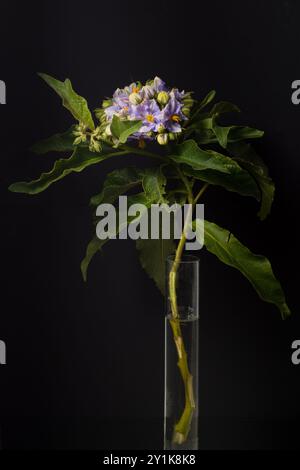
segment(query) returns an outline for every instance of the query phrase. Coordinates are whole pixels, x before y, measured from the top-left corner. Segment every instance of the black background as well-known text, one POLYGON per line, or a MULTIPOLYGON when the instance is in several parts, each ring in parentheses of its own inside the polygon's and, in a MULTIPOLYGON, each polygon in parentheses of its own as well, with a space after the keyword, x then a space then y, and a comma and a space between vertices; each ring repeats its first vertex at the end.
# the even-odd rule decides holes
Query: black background
POLYGON ((266 130, 265 138, 257 147, 271 170, 277 189, 271 217, 261 224, 256 215, 258 208, 254 201, 211 187, 204 200, 207 217, 232 231, 254 251, 268 256, 284 287, 294 316, 284 323, 273 305, 262 303, 246 280, 237 272, 221 264, 211 255, 200 251, 200 444, 202 449, 298 448, 300 420, 300 368, 291 364, 291 342, 300 338, 298 287, 299 274, 298 219, 300 158, 299 137, 300 108, 291 104, 291 82, 299 77, 299 30, 300 6, 297 1, 151 2, 100 1, 1 2, 0 77, 7 84, 7 104, 0 107, 1 169, 1 300, 0 337, 7 345, 7 365, 0 368, 2 447, 9 449, 42 449, 161 448, 163 433, 163 302, 153 283, 140 268, 133 241, 111 241, 91 264, 88 285, 83 284, 79 266, 93 231, 88 203, 90 196, 98 192, 107 172, 118 166, 139 163, 139 158, 116 159, 88 169, 82 174, 72 175, 35 197, 8 193, 7 186, 13 181, 34 177, 51 166, 54 156, 34 156, 27 149, 37 140, 67 128, 73 120, 53 92, 38 77, 35 72, 42 71, 62 79, 71 77, 75 90, 87 98, 92 110, 118 86, 159 75, 167 82, 194 92, 199 99, 214 87, 219 97, 240 105, 243 123, 266 130))

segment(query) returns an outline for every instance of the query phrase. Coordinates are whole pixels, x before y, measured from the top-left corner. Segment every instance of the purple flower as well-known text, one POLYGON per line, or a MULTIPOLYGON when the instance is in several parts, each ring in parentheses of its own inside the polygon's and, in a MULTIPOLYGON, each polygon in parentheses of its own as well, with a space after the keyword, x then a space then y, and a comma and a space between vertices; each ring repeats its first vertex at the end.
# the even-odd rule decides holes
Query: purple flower
POLYGON ((167 130, 171 132, 177 133, 181 132, 181 128, 180 121, 182 120, 186 120, 186 118, 181 111, 182 105, 173 95, 172 97, 170 92, 170 99, 166 106, 165 106, 161 112, 161 121, 164 125, 167 130))
POLYGON ((160 79, 160 78, 156 76, 153 81, 153 88, 157 94, 158 93, 161 91, 168 91, 168 89, 164 81, 160 79))
POLYGON ((144 102, 135 108, 138 108, 137 113, 135 118, 143 121, 143 126, 139 129, 139 133, 143 134, 147 133, 151 131, 155 131, 158 124, 159 124, 160 120, 161 111, 157 103, 154 99, 144 101, 144 102))

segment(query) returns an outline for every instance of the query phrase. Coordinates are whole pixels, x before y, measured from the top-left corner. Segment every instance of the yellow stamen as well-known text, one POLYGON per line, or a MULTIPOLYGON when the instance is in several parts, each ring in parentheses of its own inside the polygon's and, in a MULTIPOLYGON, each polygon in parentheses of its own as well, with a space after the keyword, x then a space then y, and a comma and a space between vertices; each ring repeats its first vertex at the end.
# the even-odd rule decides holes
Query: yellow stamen
POLYGON ((123 109, 124 111, 128 111, 129 107, 128 109, 128 106, 124 106, 123 109))
POLYGON ((177 115, 175 114, 171 116, 171 120, 172 120, 178 123, 180 121, 180 117, 177 115))
POLYGON ((138 85, 137 87, 133 87, 132 89, 132 93, 138 93, 140 88, 138 85))
POLYGON ((146 120, 149 122, 154 122, 154 116, 152 114, 148 114, 146 117, 146 120))

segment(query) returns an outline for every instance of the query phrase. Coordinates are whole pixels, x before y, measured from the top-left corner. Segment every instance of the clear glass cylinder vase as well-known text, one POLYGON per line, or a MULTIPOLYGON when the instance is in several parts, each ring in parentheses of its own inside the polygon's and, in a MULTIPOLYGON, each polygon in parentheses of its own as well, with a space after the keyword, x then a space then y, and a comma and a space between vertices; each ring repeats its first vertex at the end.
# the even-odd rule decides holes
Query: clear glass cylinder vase
POLYGON ((166 268, 166 306, 165 329, 165 387, 164 410, 164 450, 197 450, 199 445, 198 438, 198 343, 199 333, 198 329, 199 309, 199 259, 193 256, 185 255, 179 261, 173 256, 167 257, 166 268))

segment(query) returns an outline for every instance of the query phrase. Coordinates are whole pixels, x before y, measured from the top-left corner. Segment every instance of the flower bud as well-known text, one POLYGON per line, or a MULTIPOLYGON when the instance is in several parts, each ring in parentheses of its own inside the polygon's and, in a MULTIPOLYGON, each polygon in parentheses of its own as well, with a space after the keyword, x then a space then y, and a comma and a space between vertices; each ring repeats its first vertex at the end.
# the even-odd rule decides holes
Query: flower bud
POLYGON ((182 111, 183 114, 187 117, 191 116, 190 115, 190 108, 186 106, 184 106, 181 111, 182 111))
POLYGON ((95 109, 95 114, 98 120, 99 118, 99 121, 101 117, 104 113, 104 110, 102 108, 99 108, 95 109))
POLYGON ((157 142, 161 145, 166 145, 168 142, 168 134, 164 133, 165 134, 158 134, 157 138, 157 142))
POLYGON ((160 93, 159 91, 157 98, 157 102, 162 105, 166 105, 168 103, 169 99, 169 94, 167 92, 163 91, 161 91, 160 93))
POLYGON ((73 145, 77 145, 81 143, 82 142, 82 138, 83 137, 79 136, 78 137, 77 136, 73 142, 73 145))
POLYGON ((102 149, 100 142, 99 142, 95 140, 91 140, 90 142, 89 149, 91 152, 100 152, 102 149))
POLYGON ((110 126, 110 125, 111 124, 107 125, 105 129, 105 133, 107 136, 111 136, 112 134, 110 126))
POLYGON ((187 98, 191 98, 191 97, 193 93, 194 92, 186 92, 185 94, 184 92, 183 99, 187 98))
POLYGON ((191 98, 184 98, 182 101, 182 103, 186 106, 192 106, 194 104, 194 100, 191 98))
POLYGON ((168 133, 168 137, 170 141, 172 141, 176 140, 176 134, 171 132, 172 133, 168 133))
POLYGON ((160 135, 161 134, 165 132, 165 128, 164 124, 160 123, 157 127, 157 131, 160 135))
POLYGON ((106 108, 112 105, 112 101, 108 99, 104 100, 102 102, 102 107, 105 108, 106 108))
POLYGON ((152 86, 148 85, 144 85, 146 86, 143 86, 142 90, 141 90, 143 94, 146 99, 152 99, 154 97, 155 93, 155 91, 152 86))
POLYGON ((140 104, 142 102, 142 98, 139 93, 134 92, 129 95, 129 100, 131 104, 136 105, 140 104))

